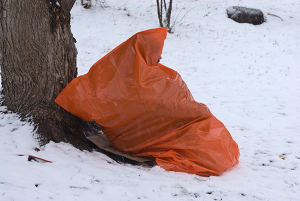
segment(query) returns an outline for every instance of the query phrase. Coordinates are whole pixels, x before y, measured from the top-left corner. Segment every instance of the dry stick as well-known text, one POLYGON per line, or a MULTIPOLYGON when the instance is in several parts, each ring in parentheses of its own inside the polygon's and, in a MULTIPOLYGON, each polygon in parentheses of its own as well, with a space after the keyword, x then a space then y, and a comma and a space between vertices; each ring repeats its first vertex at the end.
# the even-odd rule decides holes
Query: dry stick
POLYGON ((202 17, 204 17, 209 15, 210 13, 209 11, 207 14, 202 17))
MULTIPOLYGON (((30 161, 32 159, 37 159, 41 160, 45 162, 52 163, 52 161, 49 161, 35 156, 29 155, 28 156, 28 160, 30 161)), ((17 154, 17 156, 27 156, 27 154, 17 154)))
POLYGON ((283 22, 284 20, 282 18, 277 15, 269 13, 266 13, 269 15, 280 18, 283 22))

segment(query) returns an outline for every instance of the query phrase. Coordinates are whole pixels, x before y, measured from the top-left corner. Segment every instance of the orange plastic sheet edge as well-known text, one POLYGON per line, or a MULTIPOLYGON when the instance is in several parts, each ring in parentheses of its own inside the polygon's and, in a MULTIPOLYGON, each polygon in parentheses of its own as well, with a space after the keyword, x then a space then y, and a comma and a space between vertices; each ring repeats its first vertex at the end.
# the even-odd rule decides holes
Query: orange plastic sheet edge
POLYGON ((212 114, 206 105, 196 102, 184 81, 177 72, 159 63, 158 59, 161 55, 167 32, 166 27, 139 32, 121 44, 94 64, 87 74, 75 78, 59 95, 55 101, 66 110, 88 121, 95 120, 101 127, 110 142, 120 151, 135 156, 154 157, 158 165, 168 171, 175 171, 191 173, 203 176, 219 175, 225 170, 237 164, 240 155, 238 146, 224 125, 216 118, 212 114))

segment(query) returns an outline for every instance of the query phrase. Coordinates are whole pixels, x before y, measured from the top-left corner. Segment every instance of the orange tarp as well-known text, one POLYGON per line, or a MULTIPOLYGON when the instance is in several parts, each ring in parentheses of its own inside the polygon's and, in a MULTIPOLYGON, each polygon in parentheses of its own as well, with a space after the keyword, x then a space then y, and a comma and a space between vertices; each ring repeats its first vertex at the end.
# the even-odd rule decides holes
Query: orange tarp
POLYGON ((95 120, 101 127, 110 142, 120 151, 136 156, 154 157, 158 165, 166 170, 193 173, 204 176, 219 175, 226 169, 238 164, 239 154, 238 146, 222 123, 213 116, 206 105, 196 102, 185 83, 177 72, 159 63, 158 59, 162 51, 167 32, 166 28, 158 28, 137 33, 117 47, 93 65, 87 74, 75 78, 57 97, 56 102, 68 111, 88 121, 95 120))

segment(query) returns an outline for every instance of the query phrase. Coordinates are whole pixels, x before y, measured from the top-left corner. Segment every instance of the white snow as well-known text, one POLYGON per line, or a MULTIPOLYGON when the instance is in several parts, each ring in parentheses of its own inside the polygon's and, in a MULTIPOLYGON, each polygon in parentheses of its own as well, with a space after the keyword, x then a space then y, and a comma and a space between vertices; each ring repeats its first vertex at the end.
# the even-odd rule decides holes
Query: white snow
MULTIPOLYGON (((149 168, 117 163, 101 153, 80 151, 65 143, 49 143, 38 152, 33 149, 38 146, 33 128, 30 124, 19 120, 17 115, 7 111, 5 107, 0 107, 0 201, 16 200, 20 201, 47 200, 111 200, 187 200, 231 200, 300 200, 300 86, 300 12, 300 1, 296 0, 198 0, 174 0, 173 5, 173 18, 180 12, 177 22, 186 14, 176 26, 173 34, 168 34, 163 53, 161 63, 178 71, 182 76, 197 101, 207 104, 214 115, 224 123, 240 147, 240 164, 225 172, 219 177, 202 177, 190 174, 174 172, 167 172, 158 167, 149 168), (243 6, 261 9, 268 18, 266 23, 256 26, 249 24, 239 24, 227 18, 226 9, 231 6, 243 6), (28 162, 26 156, 17 156, 17 154, 29 154, 49 160, 54 163, 28 162), (269 15, 267 13, 278 15, 283 19, 269 15)), ((108 7, 94 6, 87 10, 81 7, 79 0, 72 10, 72 30, 77 42, 79 75, 86 73, 92 64, 135 33, 144 30, 158 27, 156 1, 126 0, 107 0, 108 7)))

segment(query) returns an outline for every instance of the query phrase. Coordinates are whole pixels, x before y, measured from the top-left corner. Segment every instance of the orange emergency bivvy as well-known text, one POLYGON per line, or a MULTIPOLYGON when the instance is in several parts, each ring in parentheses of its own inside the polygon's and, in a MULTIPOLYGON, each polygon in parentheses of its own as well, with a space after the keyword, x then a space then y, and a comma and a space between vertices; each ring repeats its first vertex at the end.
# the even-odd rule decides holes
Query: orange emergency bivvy
POLYGON ((120 151, 136 156, 154 157, 158 165, 166 170, 192 173, 203 176, 219 175, 225 170, 237 164, 239 157, 239 148, 224 125, 214 117, 206 105, 196 102, 184 81, 177 72, 157 62, 161 54, 167 33, 166 27, 139 32, 121 44, 93 65, 87 74, 75 78, 59 95, 55 101, 66 110, 88 121, 95 120, 101 127, 110 142, 120 151))

